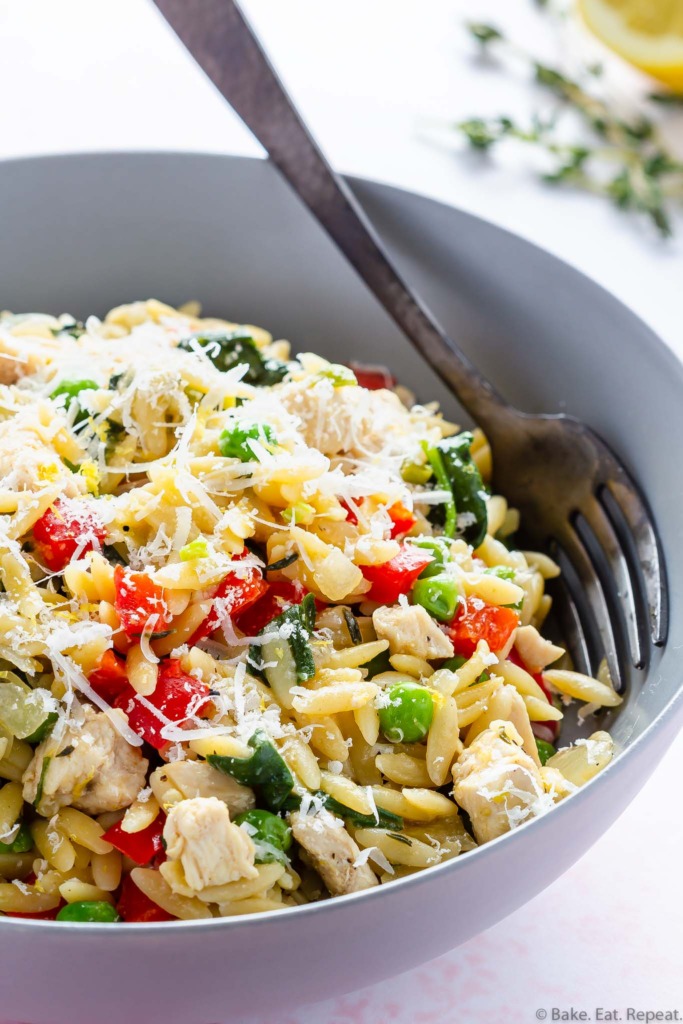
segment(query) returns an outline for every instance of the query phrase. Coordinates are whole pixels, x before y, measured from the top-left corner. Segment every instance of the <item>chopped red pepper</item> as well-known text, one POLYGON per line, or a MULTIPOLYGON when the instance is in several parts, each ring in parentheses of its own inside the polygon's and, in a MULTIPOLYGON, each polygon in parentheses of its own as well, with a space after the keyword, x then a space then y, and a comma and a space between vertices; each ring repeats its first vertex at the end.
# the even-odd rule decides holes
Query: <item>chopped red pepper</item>
POLYGON ((55 920, 59 912, 65 904, 65 900, 60 900, 58 906, 50 910, 39 912, 13 912, 3 911, 4 915, 8 917, 34 919, 55 920))
POLYGON ((101 548, 106 538, 106 528, 96 512, 84 502, 76 499, 59 499, 34 523, 33 534, 40 557, 50 571, 61 572, 72 560, 76 554, 82 555, 92 550, 101 548))
MULTIPOLYGON (((551 705, 553 704, 551 693, 544 680, 541 673, 531 673, 528 668, 514 647, 513 647, 508 655, 508 660, 519 666, 531 675, 546 697, 551 705)), ((536 726, 540 729, 548 730, 551 735, 551 742, 556 739, 559 732, 559 722, 552 720, 546 720, 542 721, 532 722, 532 731, 536 726)), ((545 735, 540 737, 545 739, 545 735)))
MULTIPOLYGON (((341 507, 346 511, 346 522, 354 526, 358 524, 358 516, 347 501, 341 498, 340 503, 341 507)), ((358 506, 362 505, 363 498, 356 500, 355 504, 358 506)))
POLYGON ((493 653, 502 650, 519 624, 518 616, 509 608, 487 604, 479 598, 470 597, 465 604, 461 604, 456 615, 447 628, 447 633, 453 643, 455 654, 469 658, 473 655, 480 640, 485 640, 493 653))
POLYGON ((359 386, 363 387, 369 390, 392 389, 396 386, 397 380, 386 367, 352 362, 348 364, 354 373, 359 386))
POLYGON ((114 580, 116 591, 115 606, 122 628, 129 638, 138 638, 147 628, 152 634, 162 632, 170 625, 171 616, 165 602, 163 589, 145 573, 137 573, 117 564, 114 573, 114 580))
POLYGON ((425 551, 408 544, 403 544, 398 554, 384 564, 361 567, 364 577, 373 585, 366 596, 370 600, 383 604, 395 604, 400 595, 408 593, 416 579, 428 564, 433 561, 433 557, 425 551))
POLYGON ((405 535, 414 527, 417 522, 417 517, 400 502, 396 502, 386 510, 392 522, 392 526, 390 535, 392 539, 405 535))
MULTIPOLYGON (((190 716, 199 716, 211 703, 209 688, 201 681, 183 672, 177 659, 164 659, 160 665, 157 684, 153 693, 144 699, 172 723, 181 723, 190 716)), ((127 714, 130 727, 137 734, 156 749, 161 749, 169 742, 160 735, 165 723, 138 699, 134 689, 130 686, 116 699, 114 707, 120 708, 127 714)))
POLYGON ((270 622, 289 606, 301 603, 307 592, 300 582, 280 581, 268 584, 267 592, 260 597, 251 607, 237 616, 235 622, 241 632, 248 636, 255 636, 270 622))
POLYGON ((128 685, 128 680, 125 661, 111 650, 106 650, 97 667, 89 674, 88 681, 93 690, 108 703, 112 703, 116 698, 128 685))
POLYGON ((100 837, 141 866, 150 863, 157 853, 163 850, 162 834, 166 817, 161 811, 155 820, 143 830, 133 833, 124 832, 119 821, 100 837))
POLYGON ((268 584, 257 567, 249 567, 242 576, 232 571, 219 584, 213 597, 213 607, 204 621, 197 629, 188 642, 192 646, 208 636, 219 627, 226 615, 236 616, 256 603, 268 590, 268 584))
POLYGON ((123 880, 117 906, 117 910, 123 921, 128 923, 137 922, 163 922, 177 919, 157 905, 135 885, 130 875, 126 875, 123 880))

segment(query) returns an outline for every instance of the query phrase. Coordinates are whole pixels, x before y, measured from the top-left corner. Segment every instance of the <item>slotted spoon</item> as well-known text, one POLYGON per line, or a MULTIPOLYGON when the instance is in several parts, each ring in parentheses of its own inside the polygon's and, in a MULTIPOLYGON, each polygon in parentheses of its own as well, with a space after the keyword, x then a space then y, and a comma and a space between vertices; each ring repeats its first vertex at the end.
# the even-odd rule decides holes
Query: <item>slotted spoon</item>
POLYGON ((378 236, 345 182, 334 172, 306 128, 235 0, 155 0, 156 4, 195 59, 266 150, 272 160, 395 322, 486 434, 492 448, 495 488, 520 510, 527 536, 538 546, 549 547, 563 568, 558 604, 565 641, 579 670, 595 674, 604 658, 616 689, 623 690, 629 665, 646 669, 653 645, 664 645, 667 633, 668 607, 665 567, 655 525, 644 496, 614 452, 586 425, 568 415, 528 415, 510 406, 470 362, 397 273, 378 236))

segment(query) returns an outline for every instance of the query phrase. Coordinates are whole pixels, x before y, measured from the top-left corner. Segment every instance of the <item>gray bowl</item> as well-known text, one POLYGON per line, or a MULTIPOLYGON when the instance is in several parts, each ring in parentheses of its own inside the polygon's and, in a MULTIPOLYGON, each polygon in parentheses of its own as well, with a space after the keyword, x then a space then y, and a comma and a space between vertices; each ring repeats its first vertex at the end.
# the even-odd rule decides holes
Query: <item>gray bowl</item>
MULTIPOLYGON (((626 703, 611 727, 622 752, 610 768, 556 810, 471 854, 386 887, 303 908, 239 919, 138 926, 75 925, 0 919, 0 1012, 3 1018, 43 1024, 110 1024, 144 1020, 149 1024, 209 1024, 271 1011, 278 1019, 294 1006, 350 990, 413 967, 456 946, 517 908, 564 872, 618 816, 655 767, 680 725, 683 623, 679 617, 683 579, 680 520, 683 489, 683 367, 642 322, 598 286, 545 252, 479 219, 409 193, 360 179, 351 183, 404 271, 462 347, 510 400, 525 411, 570 411, 589 423, 615 448, 644 487, 659 524, 670 578, 672 623, 668 646, 654 658, 647 677, 633 675, 626 703)), ((207 312, 261 325, 293 341, 295 350, 316 350, 333 359, 386 363, 423 399, 438 398, 450 415, 459 415, 451 397, 407 344, 270 166, 257 160, 217 156, 157 153, 76 155, 0 163, 0 308, 86 315, 129 300, 154 296, 173 304, 197 297, 207 312)))

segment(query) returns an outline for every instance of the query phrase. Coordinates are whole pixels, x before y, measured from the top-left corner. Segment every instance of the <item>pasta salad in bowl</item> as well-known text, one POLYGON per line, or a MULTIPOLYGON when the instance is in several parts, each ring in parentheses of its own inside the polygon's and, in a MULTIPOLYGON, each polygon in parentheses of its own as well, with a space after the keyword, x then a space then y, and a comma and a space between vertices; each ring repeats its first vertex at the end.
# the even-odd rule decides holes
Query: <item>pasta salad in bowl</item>
POLYGON ((571 670, 565 652, 542 632, 552 603, 544 584, 560 571, 547 555, 517 547, 519 515, 490 490, 491 452, 481 431, 462 431, 379 369, 331 363, 312 353, 297 353, 259 328, 202 317, 195 303, 177 310, 152 299, 115 308, 103 320, 4 313, 0 323, 0 914, 85 922, 146 922, 227 917, 281 909, 376 887, 459 856, 546 812, 599 772, 614 755, 611 737, 600 729, 568 746, 560 740, 564 709, 577 700, 583 717, 621 703, 606 671, 594 679, 571 670))

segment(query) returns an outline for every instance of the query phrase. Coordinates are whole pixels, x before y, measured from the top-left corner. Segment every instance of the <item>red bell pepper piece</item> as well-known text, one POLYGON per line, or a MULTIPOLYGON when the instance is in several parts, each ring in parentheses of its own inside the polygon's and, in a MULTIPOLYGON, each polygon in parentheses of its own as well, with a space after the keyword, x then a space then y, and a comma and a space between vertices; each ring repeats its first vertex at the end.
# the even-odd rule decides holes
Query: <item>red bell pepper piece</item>
POLYGON ((117 905, 117 911, 124 922, 131 923, 141 923, 162 922, 177 919, 157 905, 135 885, 130 875, 126 875, 123 880, 117 905))
POLYGON ((268 584, 257 567, 250 567, 241 575, 231 571, 218 586, 213 598, 214 604, 208 615, 189 640, 190 647, 208 636, 218 627, 227 615, 236 616, 256 603, 268 591, 268 584))
POLYGON ((50 910, 39 912, 11 912, 5 911, 3 915, 16 918, 38 919, 47 920, 55 920, 59 912, 65 904, 65 900, 61 900, 58 906, 50 910))
POLYGON ((488 604, 480 599, 471 596, 465 604, 461 604, 456 615, 447 627, 447 633, 453 643, 455 654, 469 658, 473 655, 480 640, 485 640, 492 652, 498 652, 504 648, 510 637, 519 624, 518 618, 512 609, 488 604))
POLYGON ((352 362, 347 365, 353 370, 359 386, 363 387, 369 390, 392 389, 397 385, 397 379, 391 374, 387 368, 380 366, 352 362))
POLYGON ((139 832, 129 833, 123 830, 120 822, 109 828, 101 838, 141 866, 150 863, 157 853, 163 850, 162 835, 166 816, 161 811, 155 820, 148 826, 139 832))
POLYGON ((107 650, 103 655, 96 669, 91 672, 88 678, 89 684, 97 694, 110 704, 128 687, 128 680, 125 661, 111 650, 107 650))
MULTIPOLYGON (((183 672, 177 659, 164 659, 160 665, 156 689, 145 700, 160 712, 165 718, 174 723, 181 723, 190 716, 199 716, 211 703, 209 688, 201 681, 183 672)), ((136 734, 160 751, 168 742, 160 733, 166 724, 138 699, 134 689, 130 686, 114 701, 114 706, 121 709, 127 714, 130 727, 136 734)))
POLYGON ((386 510, 392 522, 392 526, 390 534, 392 539, 405 535, 412 529, 417 522, 417 517, 400 502, 396 502, 386 510))
POLYGON ((145 573, 137 573, 118 564, 114 570, 115 596, 115 608, 124 631, 129 638, 138 638, 148 628, 152 634, 162 632, 170 625, 171 616, 165 602, 162 588, 145 573))
MULTIPOLYGON (((345 499, 341 499, 340 504, 346 512, 346 522, 354 526, 358 524, 358 516, 345 499)), ((356 499, 355 504, 358 506, 362 505, 363 499, 356 499)))
POLYGON ((301 603, 307 592, 301 583, 294 581, 277 581, 268 584, 266 593, 262 596, 249 608, 236 617, 235 623, 242 633, 247 636, 255 636, 270 622, 289 606, 301 603))
MULTIPOLYGON (((551 692, 544 681, 541 673, 531 673, 528 668, 514 647, 508 655, 508 660, 517 665, 529 673, 543 692, 551 705, 553 704, 551 692)), ((552 720, 542 720, 544 721, 532 722, 532 730, 536 727, 548 731, 551 736, 550 742, 554 741, 559 733, 559 722, 552 720)), ((544 735, 539 738, 546 738, 544 735)))
POLYGON ((106 528, 96 512, 85 503, 76 499, 59 499, 34 523, 33 534, 40 557, 50 571, 61 572, 72 560, 76 554, 82 555, 94 549, 100 549, 106 538, 106 528))
POLYGON ((409 544, 403 544, 398 554, 384 564, 361 567, 363 575, 373 585, 366 596, 370 600, 383 604, 395 604, 400 595, 408 593, 416 579, 428 564, 433 561, 433 557, 425 551, 409 544))

